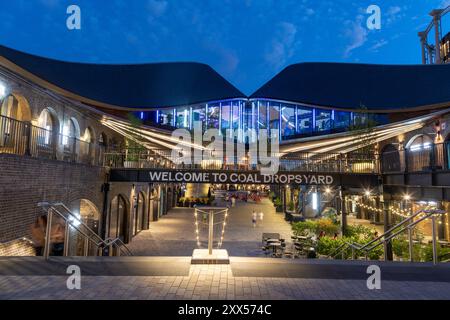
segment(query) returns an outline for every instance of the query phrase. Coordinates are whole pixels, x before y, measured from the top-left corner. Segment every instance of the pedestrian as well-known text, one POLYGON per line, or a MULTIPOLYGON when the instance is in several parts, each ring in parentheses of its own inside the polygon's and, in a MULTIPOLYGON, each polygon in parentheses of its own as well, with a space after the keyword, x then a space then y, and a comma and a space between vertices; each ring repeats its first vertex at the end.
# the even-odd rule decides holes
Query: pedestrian
POLYGON ((259 214, 259 219, 262 223, 264 217, 264 213, 261 211, 259 214))
POLYGON ((254 211, 253 210, 252 217, 252 223, 253 227, 256 227, 257 219, 257 213, 254 211))
POLYGON ((233 196, 231 199, 231 206, 234 207, 235 207, 236 198, 233 196))

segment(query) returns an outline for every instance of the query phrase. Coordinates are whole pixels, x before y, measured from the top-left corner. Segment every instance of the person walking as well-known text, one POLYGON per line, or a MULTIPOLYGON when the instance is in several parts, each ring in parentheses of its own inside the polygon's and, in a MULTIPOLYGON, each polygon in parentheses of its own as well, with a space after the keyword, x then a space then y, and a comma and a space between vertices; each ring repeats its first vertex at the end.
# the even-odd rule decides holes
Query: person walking
POLYGON ((252 218, 252 223, 253 227, 256 227, 257 219, 257 214, 253 209, 252 218))
POLYGON ((264 218, 264 214, 261 210, 261 212, 259 212, 259 219, 261 222, 262 223, 264 218))

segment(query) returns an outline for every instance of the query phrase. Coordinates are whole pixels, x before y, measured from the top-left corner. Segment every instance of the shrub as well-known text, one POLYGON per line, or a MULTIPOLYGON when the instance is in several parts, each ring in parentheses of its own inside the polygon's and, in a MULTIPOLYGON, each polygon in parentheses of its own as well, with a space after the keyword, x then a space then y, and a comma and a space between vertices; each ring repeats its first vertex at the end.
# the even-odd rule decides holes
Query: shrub
POLYGON ((317 229, 317 225, 314 221, 310 220, 305 220, 307 221, 292 223, 292 227, 294 235, 299 236, 304 236, 308 234, 309 233, 316 233, 317 229))
POLYGON ((339 229, 340 229, 339 225, 334 223, 333 222, 331 219, 326 218, 322 218, 316 221, 317 224, 316 231, 316 232, 320 234, 320 232, 324 231, 326 235, 334 236, 335 233, 339 233, 339 229))
POLYGON ((347 226, 345 234, 345 236, 349 237, 368 238, 372 238, 374 235, 374 230, 370 228, 363 225, 349 225, 351 226, 347 226))
MULTIPOLYGON (((422 261, 428 262, 433 261, 433 248, 432 244, 428 244, 422 247, 422 261)), ((441 248, 438 244, 437 246, 437 250, 438 260, 440 261, 445 260, 445 255, 449 255, 450 253, 450 248, 441 248)))

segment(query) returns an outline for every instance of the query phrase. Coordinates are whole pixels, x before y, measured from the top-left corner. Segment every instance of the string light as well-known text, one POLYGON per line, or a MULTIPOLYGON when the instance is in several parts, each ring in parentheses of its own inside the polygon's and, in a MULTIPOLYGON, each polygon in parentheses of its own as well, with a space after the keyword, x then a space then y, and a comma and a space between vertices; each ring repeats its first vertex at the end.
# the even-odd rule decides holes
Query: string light
POLYGON ((222 225, 222 229, 220 237, 220 240, 218 244, 218 248, 221 248, 223 242, 225 230, 226 222, 228 215, 228 209, 225 209, 224 218, 222 225))

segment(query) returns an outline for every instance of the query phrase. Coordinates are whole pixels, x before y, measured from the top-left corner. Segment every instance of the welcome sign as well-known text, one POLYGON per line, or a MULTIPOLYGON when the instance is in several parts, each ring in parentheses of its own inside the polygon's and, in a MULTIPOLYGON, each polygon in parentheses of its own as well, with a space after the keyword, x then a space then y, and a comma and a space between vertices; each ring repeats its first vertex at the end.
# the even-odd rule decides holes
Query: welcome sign
POLYGON ((278 172, 277 174, 265 175, 258 171, 243 171, 233 170, 227 171, 221 170, 181 169, 133 169, 111 169, 109 179, 110 182, 131 182, 154 183, 201 183, 224 184, 277 184, 284 185, 288 184, 297 185, 324 185, 362 188, 374 188, 379 186, 380 181, 378 175, 369 173, 326 173, 314 172, 294 171, 278 172))
POLYGON ((225 184, 300 184, 323 185, 331 185, 334 181, 333 176, 321 174, 303 174, 281 173, 266 175, 256 172, 194 172, 190 171, 186 172, 180 171, 153 171, 148 172, 149 178, 149 182, 164 182, 168 183, 173 182, 182 183, 202 183, 225 184))

